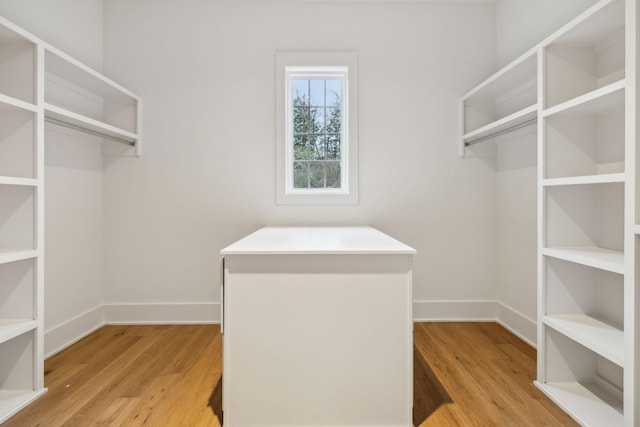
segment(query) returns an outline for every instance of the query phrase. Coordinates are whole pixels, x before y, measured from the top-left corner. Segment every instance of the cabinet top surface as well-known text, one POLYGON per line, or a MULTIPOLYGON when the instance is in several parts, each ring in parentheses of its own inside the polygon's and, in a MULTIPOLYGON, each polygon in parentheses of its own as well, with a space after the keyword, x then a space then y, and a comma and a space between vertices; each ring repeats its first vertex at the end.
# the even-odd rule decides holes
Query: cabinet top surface
POLYGON ((296 254, 406 254, 410 255, 415 254, 416 250, 373 228, 364 227, 264 227, 221 250, 221 255, 296 254))

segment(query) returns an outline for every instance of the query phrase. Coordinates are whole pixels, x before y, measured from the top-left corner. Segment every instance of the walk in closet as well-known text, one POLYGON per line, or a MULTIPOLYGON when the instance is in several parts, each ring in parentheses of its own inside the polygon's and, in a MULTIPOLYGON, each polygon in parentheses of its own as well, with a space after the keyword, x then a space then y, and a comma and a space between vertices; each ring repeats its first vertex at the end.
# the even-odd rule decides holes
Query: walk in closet
POLYGON ((538 264, 538 369, 536 385, 581 424, 589 426, 634 426, 639 424, 637 373, 636 269, 640 264, 635 254, 638 211, 636 188, 636 53, 637 45, 636 2, 632 0, 602 0, 466 95, 460 104, 463 116, 460 149, 464 155, 470 144, 537 122, 538 264))
POLYGON ((138 126, 139 98, 128 90, 4 19, 0 17, 0 361, 0 423, 45 392, 44 383, 43 331, 44 301, 44 192, 46 181, 44 174, 44 147, 48 126, 63 126, 127 144, 139 154, 139 133, 138 126))

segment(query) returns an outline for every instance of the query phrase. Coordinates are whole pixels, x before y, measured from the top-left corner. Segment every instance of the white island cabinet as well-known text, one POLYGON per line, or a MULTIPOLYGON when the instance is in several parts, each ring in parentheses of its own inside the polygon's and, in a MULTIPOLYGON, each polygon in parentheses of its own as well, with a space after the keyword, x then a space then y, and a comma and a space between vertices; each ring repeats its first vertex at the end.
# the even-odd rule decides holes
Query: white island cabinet
POLYGON ((223 409, 225 426, 408 426, 412 426, 412 260, 414 249, 370 227, 265 227, 224 249, 223 308, 224 349, 223 354, 223 409))

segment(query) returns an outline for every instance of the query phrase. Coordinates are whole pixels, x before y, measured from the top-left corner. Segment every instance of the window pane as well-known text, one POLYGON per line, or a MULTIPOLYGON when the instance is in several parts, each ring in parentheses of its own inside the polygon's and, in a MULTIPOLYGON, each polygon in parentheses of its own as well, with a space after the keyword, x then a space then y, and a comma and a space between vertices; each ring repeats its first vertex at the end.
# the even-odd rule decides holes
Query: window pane
POLYGON ((333 78, 327 79, 308 78, 293 79, 293 118, 292 122, 293 148, 293 187, 300 189, 310 189, 341 188, 341 154, 342 117, 341 108, 342 80, 333 78))
POLYGON ((294 188, 308 188, 308 170, 307 163, 299 162, 294 162, 294 188))
POLYGON ((309 98, 309 80, 305 79, 294 79, 293 82, 293 96, 294 106, 301 105, 307 105, 309 98))
POLYGON ((340 105, 340 100, 342 96, 342 84, 341 80, 334 79, 326 80, 326 106, 333 106, 340 105))
POLYGON ((325 168, 324 162, 309 162, 309 188, 325 188, 325 168))
POLYGON ((310 106, 325 106, 324 80, 312 79, 310 82, 310 106))
POLYGON ((342 115, 340 107, 328 107, 326 112, 327 116, 327 133, 340 133, 340 128, 342 124, 342 115))
POLYGON ((313 151, 313 159, 316 160, 325 160, 326 152, 326 137, 323 135, 318 135, 315 140, 315 143, 313 151))
POLYGON ((309 136, 306 134, 299 134, 294 136, 294 160, 308 160, 310 155, 309 148, 309 136))
POLYGON ((342 118, 341 115, 341 111, 339 107, 334 108, 326 108, 326 124, 325 133, 332 134, 341 134, 341 122, 342 118))
POLYGON ((309 151, 309 159, 314 160, 320 160, 324 159, 324 151, 322 146, 323 144, 323 137, 320 135, 309 135, 309 142, 307 146, 309 151))
POLYGON ((305 133, 309 133, 309 108, 305 107, 294 107, 293 116, 293 130, 294 134, 305 133))
POLYGON ((341 160, 341 142, 339 134, 327 134, 326 137, 326 142, 325 155, 327 160, 341 160))
POLYGON ((310 113, 312 129, 309 132, 319 134, 324 132, 325 122, 325 113, 324 108, 312 108, 310 109, 310 113))
POLYGON ((326 162, 326 188, 341 188, 341 173, 340 162, 326 162))

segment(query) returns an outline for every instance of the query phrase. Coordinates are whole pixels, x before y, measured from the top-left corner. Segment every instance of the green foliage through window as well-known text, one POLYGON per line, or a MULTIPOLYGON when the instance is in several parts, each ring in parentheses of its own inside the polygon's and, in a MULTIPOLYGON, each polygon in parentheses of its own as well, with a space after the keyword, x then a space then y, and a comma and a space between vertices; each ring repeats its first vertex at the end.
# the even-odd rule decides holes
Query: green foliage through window
POLYGON ((342 119, 341 106, 342 84, 339 79, 296 79, 293 83, 293 179, 294 189, 305 189, 341 188, 341 139, 342 119))

